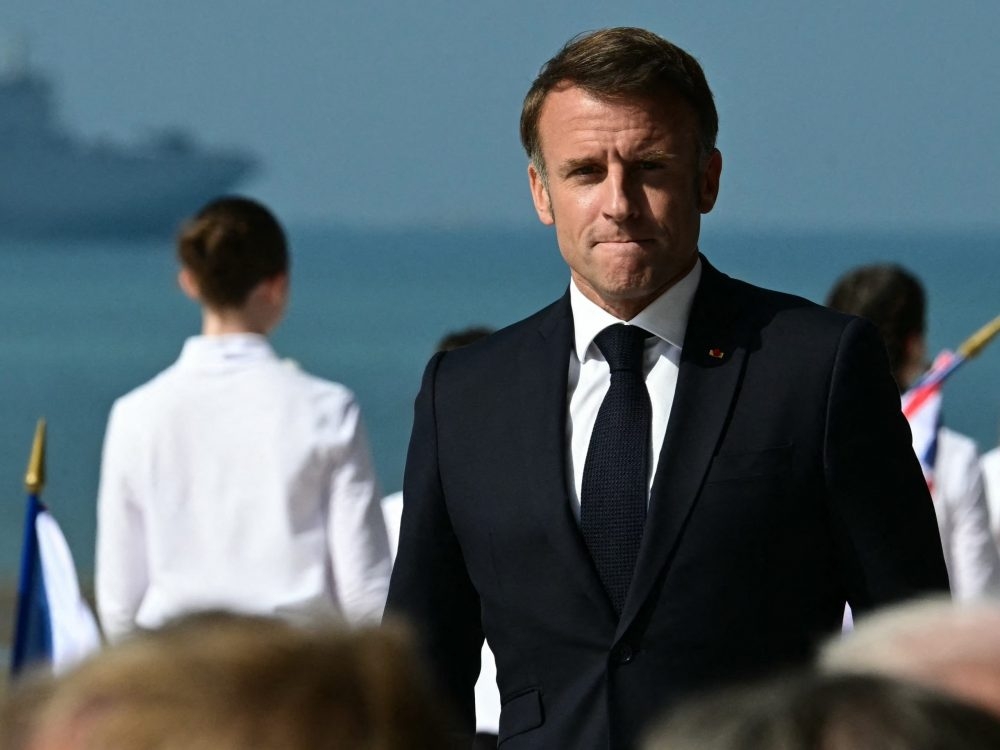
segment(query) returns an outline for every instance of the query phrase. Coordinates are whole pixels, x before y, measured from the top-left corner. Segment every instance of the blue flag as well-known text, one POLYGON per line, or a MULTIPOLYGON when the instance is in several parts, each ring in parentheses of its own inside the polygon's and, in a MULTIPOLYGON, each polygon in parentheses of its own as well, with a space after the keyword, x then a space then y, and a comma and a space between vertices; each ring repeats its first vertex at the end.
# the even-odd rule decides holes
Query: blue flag
POLYGON ((80 592, 78 580, 69 547, 57 523, 33 492, 28 498, 25 522, 14 638, 11 656, 11 674, 13 678, 30 668, 46 668, 57 673, 100 647, 100 634, 93 614, 80 592))
POLYGON ((14 642, 11 657, 11 675, 16 676, 32 663, 49 661, 52 649, 52 637, 49 612, 42 574, 41 561, 35 529, 37 517, 42 507, 37 497, 33 493, 28 499, 25 523, 17 604, 14 642))

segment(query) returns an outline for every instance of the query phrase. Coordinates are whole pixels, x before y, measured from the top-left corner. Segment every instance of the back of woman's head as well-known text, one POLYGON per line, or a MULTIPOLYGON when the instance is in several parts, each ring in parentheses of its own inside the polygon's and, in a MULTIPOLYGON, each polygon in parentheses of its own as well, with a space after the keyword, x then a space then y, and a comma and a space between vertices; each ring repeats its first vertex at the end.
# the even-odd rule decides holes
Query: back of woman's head
POLYGON ((1000 747, 1000 720, 988 712, 922 686, 881 676, 855 674, 825 675, 809 674, 723 690, 681 705, 650 733, 643 750, 986 750, 1000 747))
POLYGON ((193 275, 198 286, 200 299, 207 306, 218 309, 236 308, 243 305, 251 291, 262 281, 287 272, 289 262, 286 238, 283 229, 272 213, 258 202, 240 196, 228 196, 213 200, 182 226, 177 242, 177 250, 180 261, 193 275))

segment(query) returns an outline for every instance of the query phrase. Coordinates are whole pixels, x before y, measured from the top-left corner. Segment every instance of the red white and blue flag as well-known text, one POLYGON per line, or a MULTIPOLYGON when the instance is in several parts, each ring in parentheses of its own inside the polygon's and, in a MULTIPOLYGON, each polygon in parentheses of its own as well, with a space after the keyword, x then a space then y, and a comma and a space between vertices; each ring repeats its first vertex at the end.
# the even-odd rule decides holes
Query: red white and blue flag
POLYGON ((910 425, 913 439, 913 447, 921 466, 929 488, 933 488, 934 478, 934 468, 937 452, 937 437, 941 422, 942 386, 947 377, 966 359, 962 355, 945 349, 937 356, 929 370, 902 395, 902 410, 910 425))
POLYGON ((913 436, 913 447, 922 467, 929 487, 933 488, 933 469, 936 457, 937 439, 941 416, 942 385, 964 362, 978 355, 989 342, 1000 333, 1000 316, 997 316, 962 343, 957 352, 945 350, 938 355, 927 372, 902 395, 902 410, 909 422, 913 436))

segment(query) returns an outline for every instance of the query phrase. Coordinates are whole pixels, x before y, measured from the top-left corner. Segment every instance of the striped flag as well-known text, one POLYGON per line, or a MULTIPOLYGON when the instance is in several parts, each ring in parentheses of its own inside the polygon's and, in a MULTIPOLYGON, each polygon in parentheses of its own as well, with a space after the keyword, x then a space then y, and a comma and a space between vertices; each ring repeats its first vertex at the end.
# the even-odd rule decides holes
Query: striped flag
POLYGON ((938 432, 941 424, 942 386, 947 377, 960 365, 964 358, 946 349, 938 355, 931 367, 913 386, 902 395, 902 410, 908 421, 911 429, 914 450, 920 462, 928 487, 933 488, 938 432))
POLYGON ((100 632, 92 611, 82 595, 70 550, 58 524, 38 497, 44 482, 44 421, 39 421, 26 482, 28 491, 14 636, 10 665, 12 678, 31 668, 47 668, 55 672, 61 671, 99 648, 101 644, 100 632))
POLYGON ((957 352, 943 350, 935 359, 932 365, 902 396, 902 409, 911 427, 914 450, 920 462, 929 488, 933 489, 933 471, 937 448, 937 436, 941 422, 942 385, 964 363, 979 354, 982 350, 1000 331, 1000 316, 997 316, 962 343, 957 352))

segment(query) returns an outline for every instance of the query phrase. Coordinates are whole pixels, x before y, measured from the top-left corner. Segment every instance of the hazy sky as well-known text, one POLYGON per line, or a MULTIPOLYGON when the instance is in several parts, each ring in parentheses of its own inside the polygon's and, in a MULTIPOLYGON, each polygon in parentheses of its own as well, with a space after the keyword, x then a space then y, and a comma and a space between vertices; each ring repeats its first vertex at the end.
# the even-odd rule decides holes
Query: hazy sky
POLYGON ((397 224, 524 223, 534 221, 516 129, 521 99, 539 66, 576 32, 611 25, 644 25, 688 49, 703 63, 720 110, 724 164, 722 194, 712 221, 720 226, 815 227, 903 227, 1000 226, 1000 1, 845 0, 832 4, 797 0, 693 1, 507 0, 503 2, 404 0, 1 0, 0 33, 29 40, 33 63, 55 77, 66 124, 90 138, 134 139, 165 125, 187 127, 204 143, 242 146, 260 156, 265 168, 243 190, 271 203, 286 220, 397 224))

